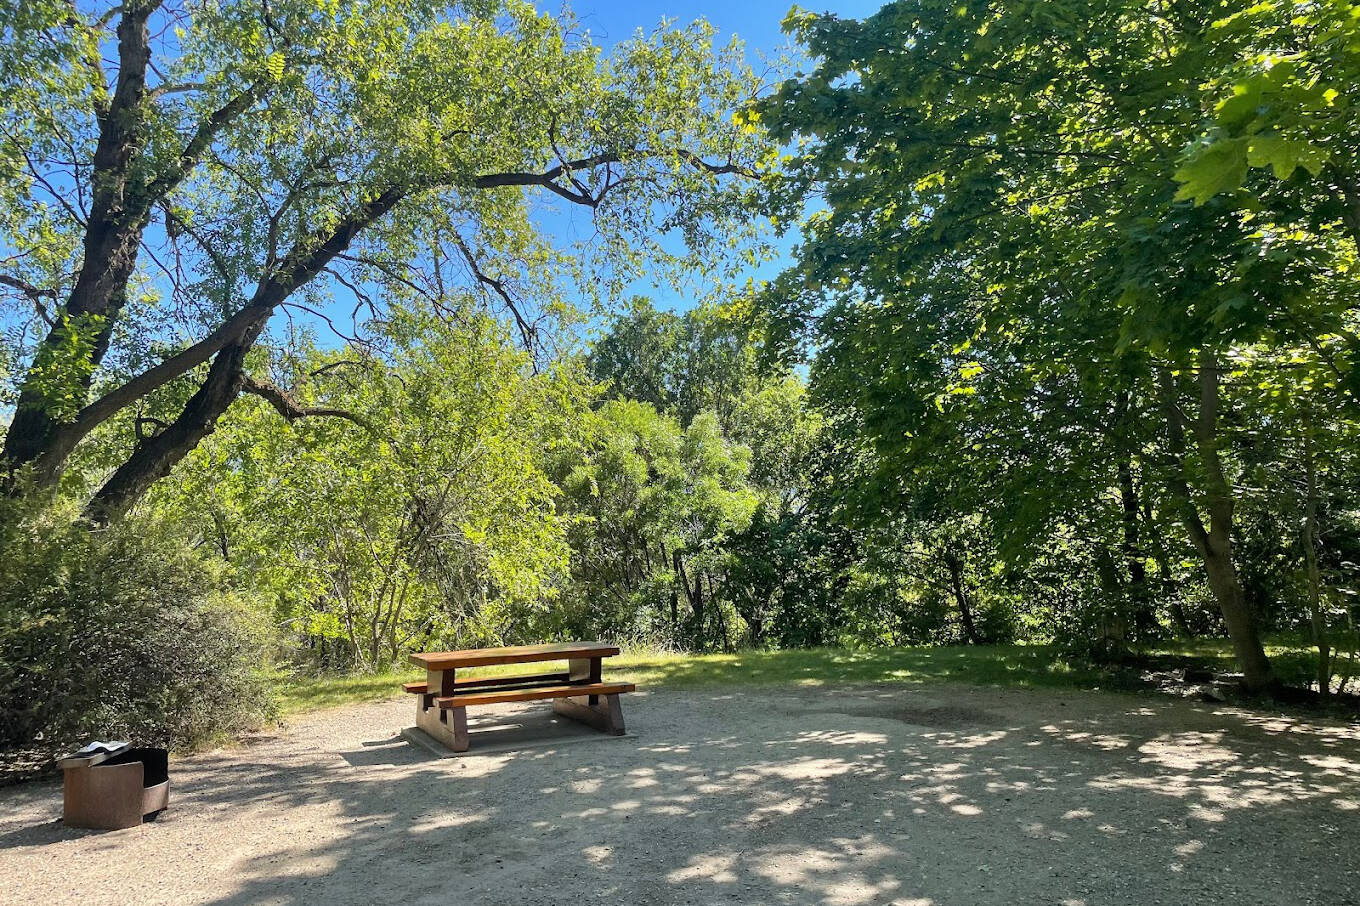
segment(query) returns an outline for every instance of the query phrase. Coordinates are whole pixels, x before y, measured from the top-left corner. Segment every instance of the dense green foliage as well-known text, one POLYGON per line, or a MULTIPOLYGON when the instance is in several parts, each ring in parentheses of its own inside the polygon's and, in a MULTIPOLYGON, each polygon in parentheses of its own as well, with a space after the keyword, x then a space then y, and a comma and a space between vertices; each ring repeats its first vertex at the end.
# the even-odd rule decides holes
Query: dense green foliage
POLYGON ((202 743, 220 734, 249 729, 270 713, 270 695, 262 665, 270 654, 271 633, 254 601, 237 591, 220 564, 186 549, 177 535, 140 516, 97 531, 79 522, 72 507, 37 507, 6 502, 0 537, 6 555, 0 559, 0 715, 0 748, 58 747, 89 738, 126 738, 179 747, 202 743))
POLYGON ((154 503, 190 522, 216 553, 276 599, 275 617, 291 639, 326 666, 379 668, 432 641, 473 647, 532 630, 566 566, 565 524, 554 508, 555 489, 545 471, 550 450, 570 441, 585 410, 583 388, 565 368, 532 375, 525 355, 512 349, 501 325, 473 311, 457 328, 426 312, 386 325, 395 347, 379 362, 360 349, 306 350, 281 366, 311 376, 306 407, 345 413, 345 417, 308 417, 288 423, 263 402, 241 406, 186 462, 177 480, 158 487, 154 503))
POLYGON ((788 21, 818 59, 814 73, 788 82, 759 108, 759 120, 802 148, 780 192, 826 201, 810 220, 799 263, 767 292, 771 331, 786 345, 809 326, 822 344, 812 369, 812 393, 846 452, 837 465, 852 523, 894 523, 909 532, 971 522, 988 554, 1030 602, 1061 596, 1062 637, 1103 650, 1197 624, 1183 598, 1203 581, 1216 602, 1251 686, 1274 682, 1260 639, 1261 627, 1310 622, 1321 645, 1337 630, 1353 635, 1357 513, 1355 358, 1358 318, 1353 207, 1346 202, 1351 156, 1334 154, 1357 138, 1344 112, 1352 101, 1322 61, 1356 55, 1352 4, 1283 4, 1185 6, 1115 0, 964 2, 894 2, 864 23, 801 14, 788 21))

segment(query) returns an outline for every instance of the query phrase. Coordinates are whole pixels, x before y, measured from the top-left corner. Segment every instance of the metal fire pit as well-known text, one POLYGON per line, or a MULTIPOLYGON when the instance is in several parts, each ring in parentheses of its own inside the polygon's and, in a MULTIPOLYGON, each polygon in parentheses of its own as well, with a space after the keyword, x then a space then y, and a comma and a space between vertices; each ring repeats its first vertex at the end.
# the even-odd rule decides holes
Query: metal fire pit
POLYGON ((144 816, 154 815, 168 806, 168 752, 164 748, 124 747, 111 752, 77 753, 58 762, 64 773, 64 824, 74 827, 112 830, 136 826, 142 823, 144 816))

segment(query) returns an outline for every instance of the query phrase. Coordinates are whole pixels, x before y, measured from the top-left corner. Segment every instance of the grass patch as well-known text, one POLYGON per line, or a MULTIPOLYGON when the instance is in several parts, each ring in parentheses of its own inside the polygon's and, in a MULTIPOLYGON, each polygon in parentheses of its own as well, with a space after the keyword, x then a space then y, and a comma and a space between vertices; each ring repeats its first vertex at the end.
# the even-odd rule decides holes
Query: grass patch
MULTIPOLYGON (((639 686, 686 688, 752 685, 816 686, 857 683, 913 683, 956 682, 984 686, 1132 690, 1145 687, 1137 670, 1110 670, 1066 662, 1052 645, 995 645, 975 646, 885 648, 862 651, 828 648, 698 655, 644 651, 628 652, 605 661, 605 679, 636 682, 639 686)), ((391 673, 280 679, 281 710, 285 715, 353 703, 386 701, 400 696, 400 683, 425 678, 415 669, 391 673)), ((1223 639, 1201 639, 1167 643, 1140 652, 1157 661, 1200 664, 1229 673, 1236 668, 1230 643, 1223 639)), ((1271 639, 1266 648, 1283 680, 1302 685, 1313 676, 1313 655, 1304 637, 1282 635, 1271 639)), ((565 670, 565 661, 477 668, 458 674, 470 678, 520 673, 565 670)))
MULTIPOLYGON (((1121 685, 1109 672, 1072 666, 1058 658, 1050 646, 1003 646, 895 648, 860 651, 828 648, 698 655, 633 651, 605 661, 605 678, 651 686, 690 688, 735 685, 821 685, 847 683, 918 683, 950 681, 983 685, 1101 688, 1121 685)), ((390 700, 400 695, 400 683, 423 679, 423 673, 415 670, 375 674, 279 678, 280 709, 284 715, 347 704, 390 700)), ((476 668, 459 674, 471 678, 529 672, 565 670, 565 661, 476 668)))
POLYGON ((1095 669, 1074 667, 1059 659, 1049 645, 887 648, 862 651, 828 648, 701 655, 669 654, 626 655, 607 662, 609 676, 629 679, 641 685, 661 685, 685 688, 724 685, 793 685, 816 686, 847 683, 922 683, 948 681, 985 685, 1098 688, 1109 683, 1111 675, 1095 669))
MULTIPOLYGON (((1282 633, 1270 636, 1265 640, 1264 647, 1278 677, 1288 686, 1305 687, 1316 681, 1316 650, 1305 633, 1282 633)), ((1227 639, 1208 638, 1164 643, 1148 653, 1193 659, 1217 670, 1234 673, 1237 669, 1231 644, 1227 639)), ((1350 658, 1349 639, 1335 638, 1332 644, 1340 646, 1341 650, 1332 652, 1335 658, 1334 669, 1341 667, 1340 662, 1350 658)), ((1351 691, 1356 689, 1352 680, 1351 691)))
POLYGON ((283 716, 348 704, 385 701, 400 694, 400 684, 417 678, 417 672, 406 673, 397 672, 311 677, 296 677, 280 676, 276 683, 280 711, 283 716))

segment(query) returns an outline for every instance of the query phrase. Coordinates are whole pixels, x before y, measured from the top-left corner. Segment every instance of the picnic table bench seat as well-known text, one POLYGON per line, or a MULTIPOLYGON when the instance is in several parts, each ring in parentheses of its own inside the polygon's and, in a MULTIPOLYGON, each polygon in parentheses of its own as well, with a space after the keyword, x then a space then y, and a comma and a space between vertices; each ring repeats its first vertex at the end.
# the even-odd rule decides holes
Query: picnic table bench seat
POLYGON ((620 653, 616 646, 587 642, 415 654, 410 659, 427 670, 427 681, 403 683, 403 691, 417 696, 417 728, 457 753, 469 748, 466 709, 471 706, 552 699, 555 713, 584 722, 613 735, 623 735, 625 730, 618 696, 636 690, 633 683, 601 681, 601 659, 620 653), (524 675, 505 675, 462 680, 456 678, 457 670, 468 667, 567 660, 568 670, 524 675))
POLYGON ((635 685, 630 683, 595 683, 593 684, 555 685, 542 687, 495 689, 464 693, 446 697, 437 697, 434 702, 442 709, 499 703, 588 696, 615 695, 635 691, 635 685))

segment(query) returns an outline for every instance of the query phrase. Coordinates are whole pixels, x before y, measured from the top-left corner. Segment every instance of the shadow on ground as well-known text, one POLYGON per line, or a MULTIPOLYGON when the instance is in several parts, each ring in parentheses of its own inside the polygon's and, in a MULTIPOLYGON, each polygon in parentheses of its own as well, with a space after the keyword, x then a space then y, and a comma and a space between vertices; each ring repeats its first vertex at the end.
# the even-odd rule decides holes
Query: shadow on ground
MULTIPOLYGON (((85 834, 39 819, 41 790, 27 787, 14 807, 0 805, 0 845, 11 868, 0 870, 0 887, 30 901, 59 901, 60 884, 115 903, 120 872, 137 874, 141 901, 251 906, 324 903, 587 903, 964 904, 1346 903, 1360 899, 1355 843, 1360 833, 1360 761, 1355 730, 1237 711, 1078 693, 898 688, 727 693, 665 691, 629 700, 630 737, 567 741, 539 732, 535 744, 452 759, 433 757, 377 728, 400 725, 405 706, 365 706, 251 748, 195 758, 178 765, 177 808, 154 826, 118 834, 85 834)), ((523 730, 526 721, 510 710, 491 719, 523 730)))

